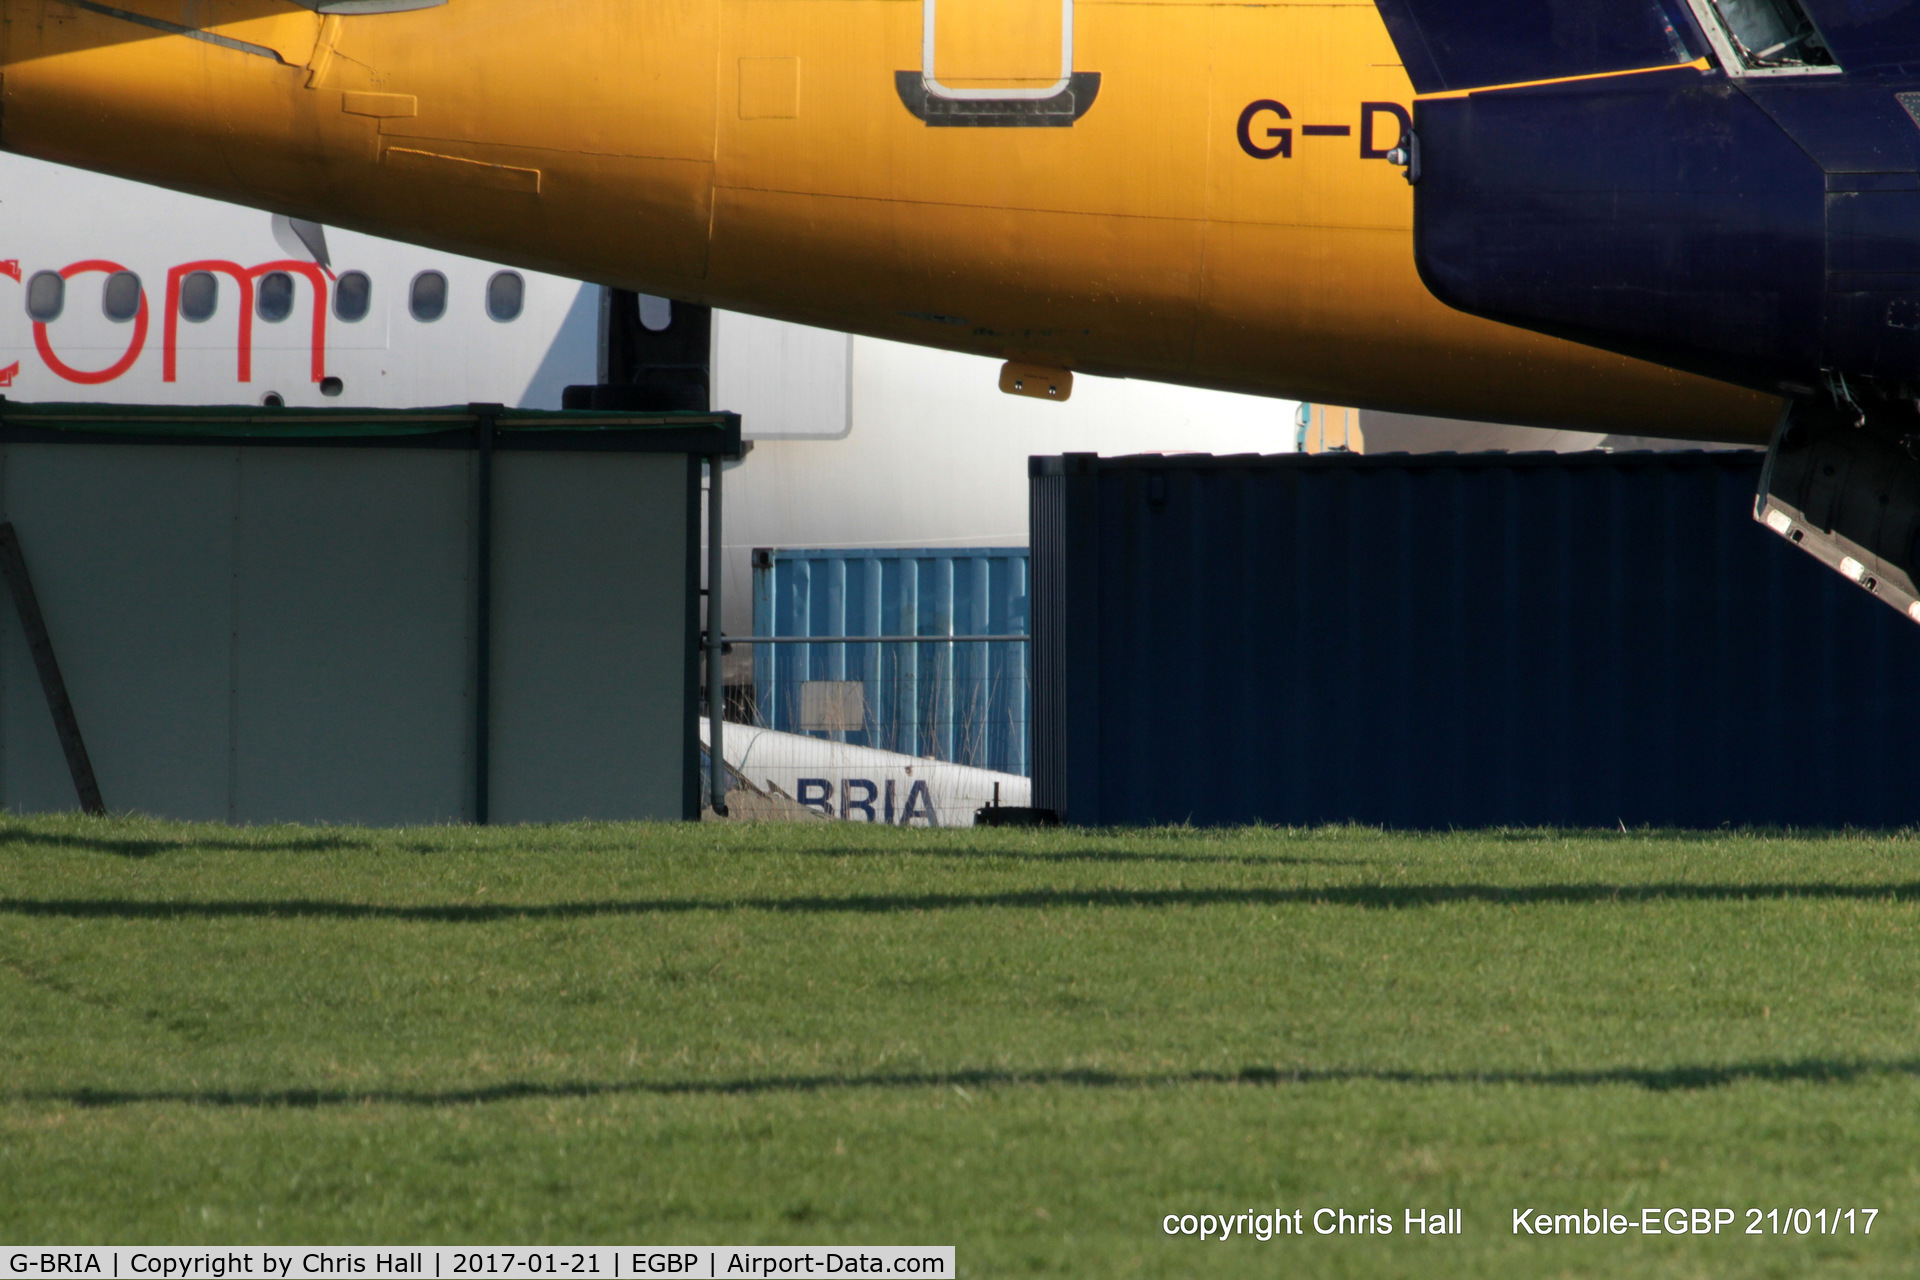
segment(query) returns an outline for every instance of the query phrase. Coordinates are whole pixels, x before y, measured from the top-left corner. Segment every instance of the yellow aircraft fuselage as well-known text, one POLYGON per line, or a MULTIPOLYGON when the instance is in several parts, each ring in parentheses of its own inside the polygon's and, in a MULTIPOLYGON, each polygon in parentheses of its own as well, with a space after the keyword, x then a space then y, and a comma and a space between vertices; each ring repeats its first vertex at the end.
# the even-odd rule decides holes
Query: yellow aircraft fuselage
POLYGON ((1595 430, 1762 442, 1779 415, 1776 400, 1465 315, 1434 300, 1413 268, 1410 187, 1383 153, 1396 143, 1412 91, 1371 2, 1204 4, 1187 0, 919 0, 467 0, 406 12, 325 15, 274 0, 0 0, 0 145, 17 152, 535 269, 832 328, 1047 365, 1367 407, 1595 430))

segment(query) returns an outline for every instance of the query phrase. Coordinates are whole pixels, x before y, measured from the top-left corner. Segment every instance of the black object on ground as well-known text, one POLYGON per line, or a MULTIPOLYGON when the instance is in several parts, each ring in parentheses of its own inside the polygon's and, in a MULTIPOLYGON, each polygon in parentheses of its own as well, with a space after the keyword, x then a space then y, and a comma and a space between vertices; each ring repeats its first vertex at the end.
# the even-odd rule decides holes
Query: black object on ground
POLYGON ((1057 826, 1060 821, 1059 816, 1053 809, 1022 806, 1005 806, 989 805, 975 810, 975 825, 989 827, 1023 827, 1057 826))

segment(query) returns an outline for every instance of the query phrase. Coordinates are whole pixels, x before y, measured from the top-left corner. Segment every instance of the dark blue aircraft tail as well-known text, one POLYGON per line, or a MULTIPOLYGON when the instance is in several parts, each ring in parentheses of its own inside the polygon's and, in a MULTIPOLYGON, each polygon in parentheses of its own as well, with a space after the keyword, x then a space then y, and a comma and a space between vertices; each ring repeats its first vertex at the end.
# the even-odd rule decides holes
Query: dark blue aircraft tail
POLYGON ((1414 259, 1424 281, 1438 299, 1473 314, 1776 394, 1794 405, 1772 453, 1759 509, 1768 526, 1920 621, 1920 214, 1920 0, 1375 0, 1417 91, 1411 135, 1395 157, 1414 184, 1414 259))

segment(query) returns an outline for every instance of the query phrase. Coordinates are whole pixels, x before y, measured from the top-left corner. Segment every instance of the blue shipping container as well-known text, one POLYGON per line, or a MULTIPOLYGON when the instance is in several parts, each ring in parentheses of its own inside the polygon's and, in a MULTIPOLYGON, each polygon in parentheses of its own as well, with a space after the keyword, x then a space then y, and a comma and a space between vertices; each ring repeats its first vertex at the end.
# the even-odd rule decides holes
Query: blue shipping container
MULTIPOLYGON (((755 693, 759 723, 775 729, 828 736, 850 743, 1024 775, 1029 772, 1030 728, 1026 642, 800 643, 755 646, 755 693)), ((1028 549, 1003 547, 979 549, 756 549, 753 557, 754 635, 789 637, 876 636, 1026 636, 1028 629, 1028 549)))
POLYGON ((1035 802, 1081 824, 1358 822, 1408 828, 1780 825, 1897 827, 1920 821, 1920 629, 1752 520, 1762 455, 1751 452, 1099 458, 1082 454, 1031 460, 1035 691, 1035 802))

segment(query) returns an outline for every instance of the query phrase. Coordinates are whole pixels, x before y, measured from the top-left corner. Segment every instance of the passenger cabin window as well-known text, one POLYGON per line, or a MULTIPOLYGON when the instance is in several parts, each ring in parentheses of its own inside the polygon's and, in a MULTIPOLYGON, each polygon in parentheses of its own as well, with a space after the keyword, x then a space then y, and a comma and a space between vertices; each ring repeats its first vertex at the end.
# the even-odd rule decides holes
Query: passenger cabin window
POLYGON ((488 314, 494 321, 509 322, 517 318, 523 310, 525 287, 523 278, 516 272, 502 271, 491 277, 487 287, 486 304, 488 314))
POLYGON ((367 274, 358 270, 342 273, 335 282, 333 310, 336 318, 344 322, 357 322, 364 319, 370 311, 371 281, 367 274))
POLYGON ((104 287, 102 299, 102 310, 107 319, 116 323, 124 323, 131 320, 138 314, 142 299, 142 285, 138 275, 129 271, 118 271, 109 275, 104 287))
POLYGON ((259 281, 256 299, 256 315, 265 322, 275 323, 282 322, 291 315, 294 301, 294 283, 291 275, 286 272, 276 271, 265 274, 259 281))
POLYGON ((56 319, 62 312, 64 305, 65 280, 56 272, 43 271, 34 274, 29 281, 26 298, 27 312, 32 320, 43 323, 56 319))
POLYGON ((216 277, 209 271, 195 271, 188 274, 182 282, 179 300, 179 312, 181 317, 192 323, 205 322, 216 313, 218 302, 218 283, 216 277))
POLYGON ((638 297, 640 321, 644 329, 654 332, 663 331, 670 327, 672 320, 672 304, 670 300, 662 297, 642 294, 638 297))
POLYGON ((416 320, 427 322, 438 321, 446 312, 448 287, 446 277, 438 271, 424 271, 415 276, 412 282, 409 299, 409 310, 416 320))
POLYGON ((1697 15, 1712 36, 1717 34, 1723 57, 1730 51, 1736 64, 1727 70, 1755 72, 1833 69, 1835 60, 1799 0, 1694 0, 1697 15))

